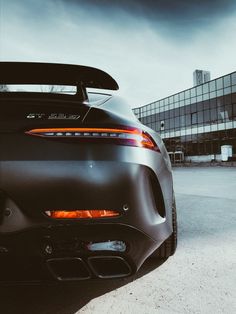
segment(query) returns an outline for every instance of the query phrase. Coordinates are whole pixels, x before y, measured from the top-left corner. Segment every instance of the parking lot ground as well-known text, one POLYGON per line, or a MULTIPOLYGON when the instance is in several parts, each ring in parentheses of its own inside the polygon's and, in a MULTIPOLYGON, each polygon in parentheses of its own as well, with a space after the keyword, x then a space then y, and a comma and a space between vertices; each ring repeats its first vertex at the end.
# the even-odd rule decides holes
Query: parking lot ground
POLYGON ((214 314, 219 313, 232 314, 236 313, 236 196, 236 168, 221 167, 185 168, 175 168, 173 172, 178 213, 179 235, 178 248, 175 255, 164 261, 158 262, 152 259, 148 259, 135 277, 120 280, 96 281, 84 281, 72 286, 13 286, 0 288, 0 313, 7 314, 73 314, 77 313, 94 314, 149 314, 156 313, 160 314, 185 313, 214 314))

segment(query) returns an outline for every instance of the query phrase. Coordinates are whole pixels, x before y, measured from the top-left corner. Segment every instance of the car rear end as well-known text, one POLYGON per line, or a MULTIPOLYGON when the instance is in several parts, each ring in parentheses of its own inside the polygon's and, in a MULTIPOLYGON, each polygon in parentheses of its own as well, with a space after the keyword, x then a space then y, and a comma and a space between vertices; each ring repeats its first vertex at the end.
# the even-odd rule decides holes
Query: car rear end
MULTIPOLYGON (((52 98, 38 95, 10 95, 6 93, 1 98, 0 151, 0 258, 1 264, 0 281, 48 281, 52 280, 67 281, 94 278, 117 278, 132 275, 138 270, 147 257, 161 245, 172 233, 172 216, 173 194, 171 171, 166 151, 161 140, 156 134, 133 119, 129 119, 120 113, 113 112, 101 104, 97 106, 91 106, 88 101, 76 101, 56 96, 52 98)), ((114 101, 109 97, 108 102, 114 101)))

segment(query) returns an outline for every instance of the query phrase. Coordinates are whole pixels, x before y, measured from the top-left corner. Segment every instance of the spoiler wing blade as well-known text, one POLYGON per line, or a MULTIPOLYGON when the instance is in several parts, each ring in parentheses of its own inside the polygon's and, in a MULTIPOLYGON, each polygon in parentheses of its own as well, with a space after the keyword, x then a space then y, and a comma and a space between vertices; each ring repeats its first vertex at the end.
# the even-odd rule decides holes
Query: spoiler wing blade
POLYGON ((117 83, 110 75, 105 72, 101 70, 96 68, 78 65, 71 65, 55 63, 42 63, 20 62, 0 62, 0 84, 29 84, 62 85, 68 85, 77 86, 82 84, 84 87, 101 89, 118 90, 119 88, 117 83))

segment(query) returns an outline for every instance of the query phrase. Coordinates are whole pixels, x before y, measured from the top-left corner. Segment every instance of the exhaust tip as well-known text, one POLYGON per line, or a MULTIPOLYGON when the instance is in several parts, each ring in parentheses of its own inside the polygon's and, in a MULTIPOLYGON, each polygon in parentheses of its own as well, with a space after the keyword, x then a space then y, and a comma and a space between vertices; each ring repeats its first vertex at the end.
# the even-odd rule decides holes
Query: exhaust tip
POLYGON ((49 270, 53 276, 55 278, 60 281, 68 281, 79 280, 83 280, 91 278, 91 275, 89 270, 86 265, 83 261, 82 259, 75 257, 71 258, 55 258, 47 260, 47 265, 49 270))
POLYGON ((126 261, 125 259, 119 256, 93 256, 88 258, 88 262, 90 267, 97 277, 102 278, 120 278, 128 276, 132 273, 132 270, 130 266, 126 261))

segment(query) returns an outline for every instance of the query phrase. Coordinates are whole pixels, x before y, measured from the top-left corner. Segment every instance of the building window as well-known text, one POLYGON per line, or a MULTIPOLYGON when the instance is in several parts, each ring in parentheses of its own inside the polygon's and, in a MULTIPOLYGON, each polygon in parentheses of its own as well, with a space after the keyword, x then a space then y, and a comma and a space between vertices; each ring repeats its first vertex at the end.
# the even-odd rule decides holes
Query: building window
POLYGON ((231 73, 231 77, 232 85, 236 85, 236 72, 232 74, 231 73))
POLYGON ((199 111, 197 114, 197 122, 200 126, 200 123, 202 126, 203 120, 203 111, 199 111))
POLYGON ((224 95, 231 94, 231 87, 226 87, 228 88, 224 88, 224 95))
POLYGON ((186 90, 185 93, 185 99, 190 98, 190 90, 186 90))
POLYGON ((225 108, 226 113, 227 111, 227 116, 229 120, 232 120, 232 105, 226 105, 225 108))
POLYGON ((166 119, 168 120, 165 120, 165 129, 168 130, 170 129, 170 119, 166 119))
POLYGON ((197 110, 197 103, 195 103, 190 106, 191 112, 192 113, 196 112, 197 110))
POLYGON ((190 91, 191 97, 195 97, 196 95, 196 88, 192 88, 190 91))
POLYGON ((174 95, 174 102, 178 102, 179 100, 179 94, 175 94, 177 95, 174 95))
POLYGON ((191 112, 191 123, 192 125, 197 124, 197 112, 193 112, 192 114, 191 112))
POLYGON ((204 94, 209 92, 208 85, 208 83, 205 83, 203 86, 203 92, 204 94))
POLYGON ((217 90, 224 88, 223 87, 223 79, 221 78, 217 79, 216 82, 217 90))
POLYGON ((215 98, 216 96, 216 91, 212 91, 214 92, 210 92, 210 98, 215 98))
POLYGON ((228 75, 224 77, 224 88, 229 87, 231 84, 230 75, 228 75))
POLYGON ((175 117, 175 129, 178 130, 179 130, 180 126, 180 121, 179 116, 177 117, 175 117))
POLYGON ((203 102, 203 108, 206 109, 204 110, 209 109, 210 105, 210 104, 209 100, 207 100, 203 102))
POLYGON ((206 125, 209 124, 210 120, 210 110, 205 110, 203 113, 204 124, 206 125))
POLYGON ((210 89, 210 92, 212 92, 216 90, 215 81, 216 80, 212 81, 211 81, 209 85, 210 89))
POLYGON ((211 108, 210 113, 211 119, 211 123, 214 124, 216 123, 217 119, 217 113, 216 108, 211 108))
POLYGON ((219 89, 218 91, 217 89, 217 97, 219 97, 223 95, 223 89, 219 89))
POLYGON ((201 102, 203 99, 202 95, 198 95, 200 96, 197 96, 197 102, 201 102))
POLYGON ((202 85, 198 86, 197 87, 197 96, 202 95, 202 85))
POLYGON ((186 116, 182 115, 180 117, 180 126, 183 127, 185 126, 185 117, 186 116))
POLYGON ((182 92, 178 95, 180 95, 180 100, 184 100, 184 92, 182 92))

